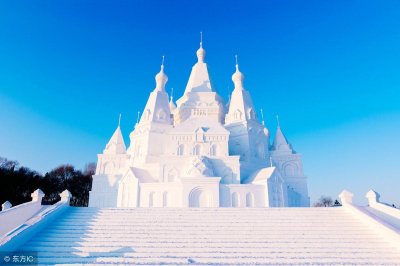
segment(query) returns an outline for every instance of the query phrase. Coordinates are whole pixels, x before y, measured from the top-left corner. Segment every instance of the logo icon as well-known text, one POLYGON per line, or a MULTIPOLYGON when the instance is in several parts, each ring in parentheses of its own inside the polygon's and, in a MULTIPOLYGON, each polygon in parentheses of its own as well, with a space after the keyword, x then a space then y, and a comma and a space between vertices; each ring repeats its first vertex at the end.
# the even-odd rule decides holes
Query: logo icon
POLYGON ((5 256, 4 259, 5 262, 9 262, 10 261, 10 257, 9 256, 5 256))

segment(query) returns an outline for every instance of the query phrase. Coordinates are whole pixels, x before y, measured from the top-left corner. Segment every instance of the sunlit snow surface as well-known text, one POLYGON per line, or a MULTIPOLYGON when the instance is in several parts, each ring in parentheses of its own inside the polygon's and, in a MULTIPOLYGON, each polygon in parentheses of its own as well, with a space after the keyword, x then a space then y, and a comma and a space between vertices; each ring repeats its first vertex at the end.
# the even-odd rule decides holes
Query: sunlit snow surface
POLYGON ((25 244, 22 250, 31 251, 38 251, 39 262, 43 264, 142 264, 158 265, 163 264, 178 265, 204 264, 209 265, 238 265, 243 264, 278 265, 400 265, 400 252, 343 208, 197 208, 176 209, 170 208, 112 209, 84 208, 70 208, 64 215, 25 244))

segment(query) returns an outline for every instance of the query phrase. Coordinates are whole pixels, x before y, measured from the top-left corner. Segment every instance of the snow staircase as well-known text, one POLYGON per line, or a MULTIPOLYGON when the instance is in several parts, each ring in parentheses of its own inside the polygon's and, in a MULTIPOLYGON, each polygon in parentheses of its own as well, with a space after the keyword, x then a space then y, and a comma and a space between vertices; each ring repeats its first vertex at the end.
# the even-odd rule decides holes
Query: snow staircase
POLYGON ((161 208, 115 209, 81 208, 70 207, 65 214, 48 227, 39 232, 22 247, 20 251, 38 251, 39 264, 123 264, 127 265, 142 264, 161 265, 159 264, 184 265, 202 264, 221 265, 257 264, 262 265, 338 265, 352 264, 375 265, 400 265, 400 252, 343 208, 226 208, 213 209, 205 208, 200 209, 190 208, 183 209, 161 208))

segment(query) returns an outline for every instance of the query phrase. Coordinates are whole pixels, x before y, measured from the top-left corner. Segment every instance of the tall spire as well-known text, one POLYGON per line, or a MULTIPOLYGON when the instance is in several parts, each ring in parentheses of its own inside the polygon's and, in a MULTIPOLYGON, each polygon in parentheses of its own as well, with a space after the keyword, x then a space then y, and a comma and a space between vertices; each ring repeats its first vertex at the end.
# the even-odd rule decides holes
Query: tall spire
POLYGON ((206 53, 204 49, 203 48, 203 43, 202 32, 200 32, 200 48, 197 50, 196 55, 197 53, 198 62, 204 62, 205 55, 206 53))
POLYGON ((121 117, 121 113, 119 114, 118 127, 120 127, 121 117))
POLYGON ((154 90, 161 91, 165 92, 165 84, 167 83, 168 79, 167 75, 164 72, 164 56, 163 54, 162 59, 161 68, 159 73, 157 74, 155 78, 156 82, 156 89, 154 90))
MULTIPOLYGON (((204 61, 205 54, 205 50, 203 49, 203 45, 202 32, 200 38, 200 47, 196 52, 198 60, 196 64, 192 68, 192 70, 184 94, 191 92, 212 92, 214 91, 212 87, 207 67, 207 65, 204 61)), ((178 105, 180 105, 179 102, 180 102, 178 99, 178 105)))

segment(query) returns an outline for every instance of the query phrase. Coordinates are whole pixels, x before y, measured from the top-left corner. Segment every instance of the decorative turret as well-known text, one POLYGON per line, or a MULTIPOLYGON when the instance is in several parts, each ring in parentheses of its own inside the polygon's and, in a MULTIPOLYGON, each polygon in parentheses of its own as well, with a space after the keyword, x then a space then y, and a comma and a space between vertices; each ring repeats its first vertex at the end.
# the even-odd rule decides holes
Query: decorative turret
POLYGON ((164 72, 164 56, 162 56, 162 62, 160 71, 155 77, 156 82, 156 86, 155 90, 162 92, 165 92, 165 86, 168 80, 168 78, 166 74, 164 72))
POLYGON ((173 97, 171 96, 170 95, 169 108, 170 106, 170 111, 171 113, 177 108, 173 101, 173 97))
POLYGON ((173 88, 171 88, 171 92, 169 104, 171 114, 172 112, 173 114, 173 111, 177 108, 173 100, 173 88))
POLYGON ((278 124, 277 129, 273 143, 272 148, 275 151, 288 151, 292 152, 292 148, 291 146, 284 135, 281 129, 278 116, 277 117, 278 124))
POLYGON ((228 124, 237 122, 241 122, 251 120, 256 120, 256 114, 254 110, 254 106, 250 95, 248 91, 244 89, 243 83, 244 75, 240 72, 238 63, 236 54, 236 71, 232 76, 232 80, 234 84, 234 89, 232 95, 230 99, 229 110, 225 118, 225 123, 228 124))
POLYGON ((120 114, 118 126, 111 138, 107 144, 105 148, 103 153, 106 154, 125 154, 126 152, 126 147, 123 138, 120 128, 120 122, 121 116, 120 114))
POLYGON ((232 80, 235 86, 235 89, 244 89, 243 85, 244 75, 240 72, 238 63, 237 59, 237 55, 235 55, 236 59, 236 70, 234 74, 232 76, 232 80))
POLYGON ((156 87, 151 93, 149 97, 143 113, 142 114, 139 124, 144 124, 154 122, 162 123, 167 124, 171 124, 170 106, 169 105, 168 96, 165 90, 165 86, 168 79, 167 75, 164 72, 164 55, 162 61, 160 72, 155 76, 156 83, 156 87))
POLYGON ((203 47, 202 34, 200 35, 200 48, 196 51, 197 61, 192 68, 190 76, 183 96, 177 100, 177 109, 174 113, 174 125, 178 125, 189 119, 194 118, 222 123, 225 115, 225 110, 222 99, 215 91, 212 86, 207 66, 204 60, 206 52, 203 47))
POLYGON ((230 98, 229 107, 228 112, 225 117, 225 126, 230 132, 229 142, 230 154, 235 155, 241 155, 240 159, 249 163, 257 159, 261 161, 264 161, 268 154, 269 138, 268 130, 257 119, 254 106, 249 92, 245 90, 243 85, 244 75, 240 72, 237 55, 236 56, 236 71, 232 76, 232 80, 234 84, 234 89, 230 98))

